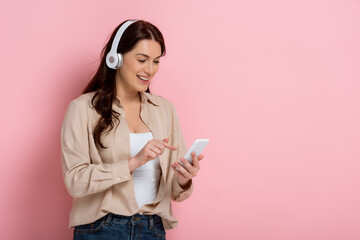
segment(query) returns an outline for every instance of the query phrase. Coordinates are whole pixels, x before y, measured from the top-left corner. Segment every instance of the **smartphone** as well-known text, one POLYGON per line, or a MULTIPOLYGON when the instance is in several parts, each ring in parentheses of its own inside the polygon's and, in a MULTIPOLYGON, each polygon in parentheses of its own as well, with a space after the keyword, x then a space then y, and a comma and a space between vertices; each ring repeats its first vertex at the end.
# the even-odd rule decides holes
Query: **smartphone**
MULTIPOLYGON (((184 158, 191 164, 192 164, 192 160, 191 153, 194 152, 195 152, 196 156, 199 156, 209 142, 209 139, 198 139, 194 141, 194 142, 188 151, 185 155, 184 158)), ((179 162, 183 167, 183 165, 179 160, 179 162)))

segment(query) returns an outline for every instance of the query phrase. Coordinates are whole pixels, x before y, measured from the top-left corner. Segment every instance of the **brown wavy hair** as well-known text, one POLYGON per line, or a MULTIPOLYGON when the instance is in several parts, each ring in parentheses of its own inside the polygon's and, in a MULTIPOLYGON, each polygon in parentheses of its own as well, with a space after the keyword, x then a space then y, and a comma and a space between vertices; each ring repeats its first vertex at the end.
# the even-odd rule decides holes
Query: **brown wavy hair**
MULTIPOLYGON (((94 140, 96 145, 102 148, 106 148, 101 141, 101 136, 110 132, 114 128, 115 122, 119 123, 119 113, 112 109, 112 105, 116 98, 117 91, 116 86, 116 69, 109 68, 106 64, 106 54, 110 51, 113 40, 118 30, 128 19, 116 27, 108 40, 101 53, 101 62, 94 76, 83 91, 83 93, 96 92, 92 100, 92 105, 101 116, 94 130, 93 134, 94 140)), ((132 50, 138 41, 145 39, 150 40, 154 40, 160 44, 162 57, 165 55, 166 51, 164 39, 162 34, 156 26, 146 21, 138 20, 130 25, 124 32, 118 45, 117 52, 123 54, 132 50)), ((145 92, 150 92, 149 87, 145 92)))

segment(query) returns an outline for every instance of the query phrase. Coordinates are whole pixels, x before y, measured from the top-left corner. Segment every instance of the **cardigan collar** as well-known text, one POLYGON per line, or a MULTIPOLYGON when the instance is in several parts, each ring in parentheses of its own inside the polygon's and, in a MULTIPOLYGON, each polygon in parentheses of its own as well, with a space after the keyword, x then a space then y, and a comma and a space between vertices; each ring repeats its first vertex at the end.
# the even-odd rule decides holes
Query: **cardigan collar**
MULTIPOLYGON (((154 105, 155 106, 159 106, 158 100, 155 97, 155 96, 150 93, 146 92, 139 92, 141 104, 142 102, 143 104, 147 102, 148 102, 154 105)), ((116 97, 115 102, 118 106, 121 106, 120 98, 116 97)))

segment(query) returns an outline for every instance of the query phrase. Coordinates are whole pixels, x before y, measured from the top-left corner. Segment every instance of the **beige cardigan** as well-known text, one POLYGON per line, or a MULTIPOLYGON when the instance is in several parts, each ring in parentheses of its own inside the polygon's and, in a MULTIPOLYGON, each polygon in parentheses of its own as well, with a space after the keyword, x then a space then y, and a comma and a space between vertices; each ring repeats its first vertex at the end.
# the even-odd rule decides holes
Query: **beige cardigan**
POLYGON ((193 188, 192 182, 190 189, 184 191, 179 185, 170 164, 184 156, 187 150, 183 137, 174 105, 162 97, 145 92, 140 93, 141 103, 141 118, 153 134, 154 139, 170 138, 169 143, 177 148, 176 152, 165 149, 163 154, 159 156, 162 174, 157 195, 153 203, 145 205, 139 210, 134 192, 133 177, 129 170, 128 161, 130 157, 129 129, 125 117, 125 112, 117 98, 113 105, 113 109, 119 113, 120 122, 106 135, 102 135, 102 143, 108 148, 104 149, 96 147, 92 134, 100 116, 90 103, 95 92, 82 95, 70 103, 64 118, 61 135, 62 159, 62 165, 64 181, 68 191, 73 198, 73 203, 70 215, 69 227, 90 223, 104 216, 110 212, 117 214, 129 216, 137 213, 144 214, 156 214, 161 216, 165 229, 170 229, 176 227, 177 221, 172 214, 171 199, 177 201, 183 201, 191 195, 193 188))

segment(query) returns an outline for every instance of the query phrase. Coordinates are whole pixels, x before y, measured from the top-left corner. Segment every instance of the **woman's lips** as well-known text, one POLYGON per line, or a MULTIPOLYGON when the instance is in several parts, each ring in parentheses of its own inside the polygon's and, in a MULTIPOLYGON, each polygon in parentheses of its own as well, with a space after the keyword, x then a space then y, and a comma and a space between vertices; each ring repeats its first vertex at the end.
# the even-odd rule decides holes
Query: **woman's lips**
POLYGON ((150 77, 148 77, 137 75, 137 76, 141 83, 146 84, 150 83, 149 82, 150 77))

